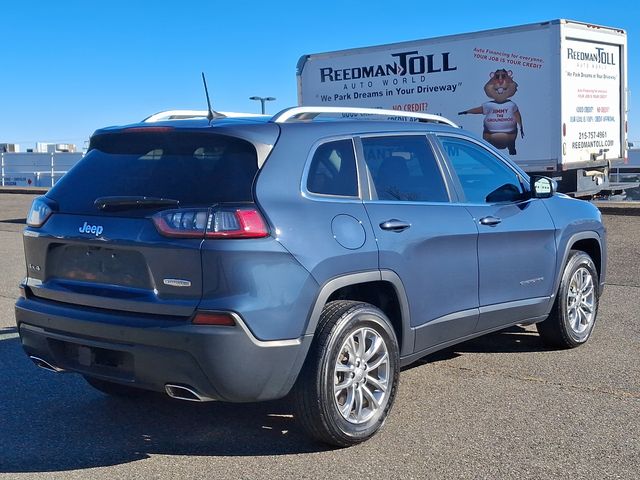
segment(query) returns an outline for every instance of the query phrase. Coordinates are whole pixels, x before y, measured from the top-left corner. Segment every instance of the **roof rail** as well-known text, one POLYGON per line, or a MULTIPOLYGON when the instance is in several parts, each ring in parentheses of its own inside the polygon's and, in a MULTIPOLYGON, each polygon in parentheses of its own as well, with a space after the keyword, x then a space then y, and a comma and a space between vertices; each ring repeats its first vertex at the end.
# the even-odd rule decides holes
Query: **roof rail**
POLYGON ((430 114, 393 110, 369 108, 349 107, 306 106, 308 107, 293 107, 283 110, 272 117, 271 122, 278 123, 285 123, 290 120, 300 119, 301 120, 312 120, 316 117, 322 114, 349 114, 372 115, 392 117, 403 117, 415 119, 422 122, 430 122, 446 124, 453 127, 458 128, 458 125, 446 118, 441 116, 430 114))
MULTIPOLYGON (((162 121, 191 119, 200 118, 207 118, 208 112, 205 110, 167 110, 152 115, 146 118, 141 122, 146 123, 153 123, 162 121)), ((264 117, 260 114, 236 112, 216 112, 226 117, 230 118, 241 117, 264 117)))
POLYGON ((141 122, 146 123, 152 123, 161 121, 172 120, 184 119, 203 118, 207 118, 207 111, 191 110, 169 110, 167 111, 162 111, 147 117, 141 122))

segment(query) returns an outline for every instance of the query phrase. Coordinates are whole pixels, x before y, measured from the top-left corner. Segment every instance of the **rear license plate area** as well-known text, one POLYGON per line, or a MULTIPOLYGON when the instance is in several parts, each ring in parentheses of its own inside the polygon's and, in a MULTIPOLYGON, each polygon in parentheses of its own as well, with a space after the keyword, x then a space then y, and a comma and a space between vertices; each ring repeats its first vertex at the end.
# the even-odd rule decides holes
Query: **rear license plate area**
POLYGON ((56 358, 67 368, 78 371, 127 380, 133 380, 134 366, 133 355, 129 352, 90 346, 57 340, 49 340, 51 349, 52 349, 56 358))
POLYGON ((49 248, 46 267, 47 278, 57 278, 85 282, 123 286, 146 289, 150 288, 151 283, 146 262, 143 256, 140 252, 129 250, 121 250, 92 246, 57 244, 52 244, 49 248))

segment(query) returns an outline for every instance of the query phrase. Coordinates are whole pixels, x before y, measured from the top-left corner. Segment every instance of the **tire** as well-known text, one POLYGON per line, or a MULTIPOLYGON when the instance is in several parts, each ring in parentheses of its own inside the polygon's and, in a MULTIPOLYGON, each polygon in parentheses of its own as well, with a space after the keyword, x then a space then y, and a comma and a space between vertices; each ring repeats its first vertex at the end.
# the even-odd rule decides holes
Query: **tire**
POLYGON ((589 255, 584 252, 571 249, 564 269, 554 305, 548 318, 536 325, 539 333, 545 343, 550 346, 564 349, 577 347, 587 342, 591 335, 596 321, 599 298, 599 286, 597 270, 593 261, 589 255))
POLYGON ((399 350, 397 338, 390 322, 382 311, 370 304, 353 301, 332 301, 324 307, 314 340, 293 391, 296 415, 304 429, 310 436, 321 442, 340 447, 351 446, 371 438, 383 425, 395 398, 399 375, 399 350))
POLYGON ((138 388, 126 385, 108 381, 89 376, 83 376, 83 377, 89 385, 101 392, 110 396, 133 398, 141 397, 149 394, 148 391, 138 388))

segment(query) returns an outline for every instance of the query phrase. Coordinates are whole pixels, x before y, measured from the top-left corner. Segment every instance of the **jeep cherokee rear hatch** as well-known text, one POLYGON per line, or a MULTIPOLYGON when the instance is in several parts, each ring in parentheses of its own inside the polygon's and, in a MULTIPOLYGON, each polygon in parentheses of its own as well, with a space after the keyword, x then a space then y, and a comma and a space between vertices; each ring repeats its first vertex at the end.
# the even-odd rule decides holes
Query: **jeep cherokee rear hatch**
POLYGON ((44 198, 35 201, 24 237, 28 273, 27 286, 33 295, 40 298, 79 305, 123 311, 184 317, 191 316, 202 295, 202 272, 200 246, 205 237, 246 237, 267 235, 266 226, 252 202, 252 182, 258 170, 258 156, 253 143, 228 135, 166 127, 135 127, 109 131, 99 131, 92 138, 88 154, 56 184, 44 198))

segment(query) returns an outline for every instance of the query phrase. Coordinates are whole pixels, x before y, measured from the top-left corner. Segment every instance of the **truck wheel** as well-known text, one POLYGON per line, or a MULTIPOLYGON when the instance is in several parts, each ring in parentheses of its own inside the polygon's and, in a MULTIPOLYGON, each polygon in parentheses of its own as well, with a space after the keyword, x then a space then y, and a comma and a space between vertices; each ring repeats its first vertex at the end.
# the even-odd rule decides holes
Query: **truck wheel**
POLYGON ((599 298, 599 290, 598 274, 594 263, 590 256, 583 251, 571 250, 562 277, 555 302, 549 317, 544 321, 537 324, 537 330, 544 341, 551 346, 562 348, 573 348, 587 342, 593 330, 597 314, 599 298))
POLYGON ((353 301, 334 301, 328 303, 323 310, 316 335, 303 368, 296 383, 293 394, 298 419, 308 434, 319 441, 336 446, 345 447, 365 441, 374 435, 384 423, 395 397, 399 374, 399 348, 395 332, 384 313, 370 304, 353 301))
POLYGON ((111 396, 135 398, 147 395, 149 392, 146 390, 126 385, 108 381, 89 376, 82 375, 87 383, 97 390, 103 393, 111 396))

